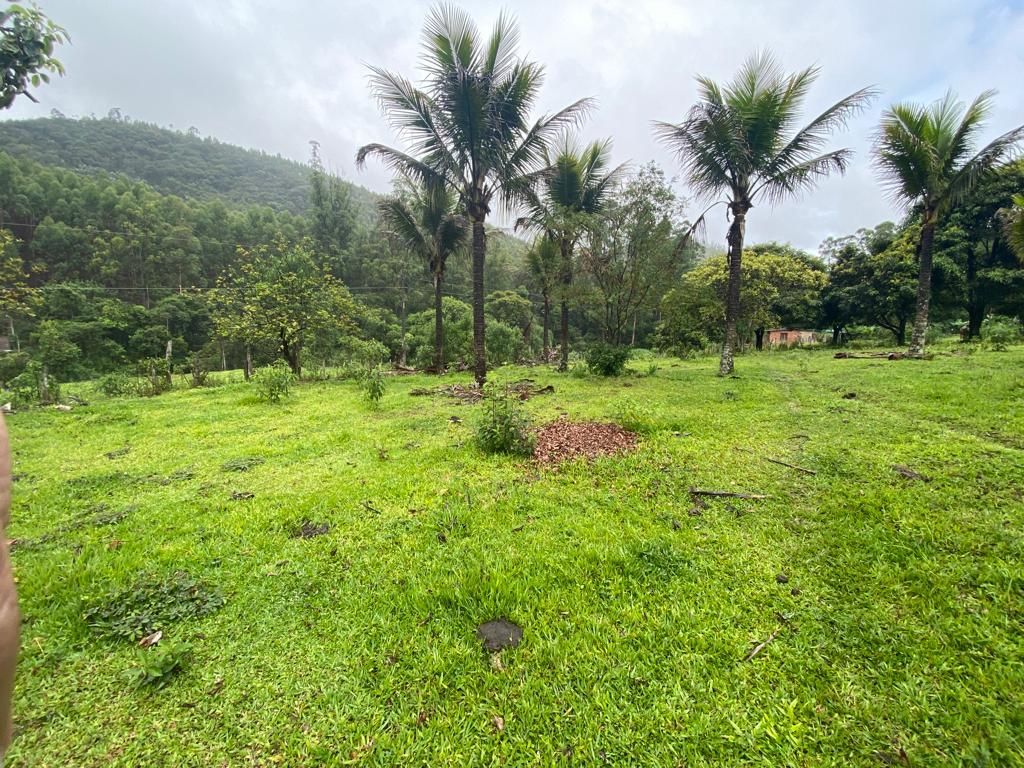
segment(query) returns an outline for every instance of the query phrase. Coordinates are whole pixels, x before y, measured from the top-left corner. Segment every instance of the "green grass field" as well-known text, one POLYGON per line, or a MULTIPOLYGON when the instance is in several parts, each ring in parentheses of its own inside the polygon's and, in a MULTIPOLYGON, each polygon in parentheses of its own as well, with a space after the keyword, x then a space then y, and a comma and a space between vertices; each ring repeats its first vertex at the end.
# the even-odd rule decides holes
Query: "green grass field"
POLYGON ((715 360, 663 361, 654 376, 580 378, 539 369, 501 369, 497 380, 532 376, 556 390, 526 403, 537 425, 566 412, 573 419, 612 419, 629 400, 649 421, 635 454, 541 470, 526 460, 483 456, 472 443, 477 408, 443 398, 410 397, 409 389, 437 383, 427 376, 395 377, 376 411, 350 382, 307 383, 279 407, 260 403, 242 383, 142 399, 93 398, 87 407, 18 413, 8 418, 14 452, 13 558, 24 617, 11 766, 702 766, 1023 765, 1024 740, 1024 348, 1007 353, 939 354, 931 361, 834 360, 829 353, 800 351, 739 358, 736 379, 718 379, 715 360), (183 572, 223 594, 224 606, 207 616, 161 623, 165 639, 150 652, 91 630, 82 615, 125 587, 183 572), (179 643, 190 650, 164 688, 134 686, 127 676, 140 658, 179 643), (522 644, 490 658, 475 635, 478 623, 505 616, 524 628, 522 644), (765 500, 712 499, 696 510, 690 487, 767 494, 765 500), (324 536, 294 537, 303 521, 331 526, 324 536), (247 471, 226 471, 225 462, 260 457, 247 471), (928 479, 907 479, 893 468, 901 464, 928 479), (812 476, 769 461, 768 457, 813 470, 812 476), (775 635, 751 660, 751 649, 775 635))

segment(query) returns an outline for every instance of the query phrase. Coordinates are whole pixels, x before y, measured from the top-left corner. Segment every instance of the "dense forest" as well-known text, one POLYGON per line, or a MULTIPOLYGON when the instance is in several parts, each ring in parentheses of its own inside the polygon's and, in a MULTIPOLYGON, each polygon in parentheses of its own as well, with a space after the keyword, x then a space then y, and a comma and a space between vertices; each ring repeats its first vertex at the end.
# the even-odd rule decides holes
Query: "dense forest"
MULTIPOLYGON (((212 137, 201 137, 194 127, 182 132, 130 119, 114 108, 107 117, 73 119, 57 114, 48 119, 0 121, 0 149, 15 157, 30 159, 43 164, 86 172, 103 171, 147 182, 156 191, 181 197, 205 199, 218 198, 229 204, 244 206, 263 205, 295 214, 305 213, 310 206, 308 166, 280 157, 223 143, 212 137)), ((343 181, 354 204, 368 215, 379 197, 364 188, 343 181)))

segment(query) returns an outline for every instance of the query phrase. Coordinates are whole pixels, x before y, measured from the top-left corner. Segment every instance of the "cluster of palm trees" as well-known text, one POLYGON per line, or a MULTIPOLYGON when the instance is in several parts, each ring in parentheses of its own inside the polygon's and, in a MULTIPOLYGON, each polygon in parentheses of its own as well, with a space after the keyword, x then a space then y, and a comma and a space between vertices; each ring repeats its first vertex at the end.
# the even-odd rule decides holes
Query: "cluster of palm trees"
MULTIPOLYGON (((529 118, 544 77, 544 68, 517 55, 518 31, 512 18, 503 13, 485 41, 466 11, 442 4, 430 12, 425 23, 422 60, 426 78, 419 84, 385 70, 371 67, 371 89, 394 128, 406 142, 405 151, 374 142, 358 150, 357 164, 376 156, 401 177, 400 194, 384 204, 384 221, 413 249, 428 261, 434 277, 436 314, 435 367, 443 367, 441 296, 445 259, 468 239, 472 241, 474 374, 480 384, 486 379, 484 304, 485 223, 495 204, 521 214, 516 226, 537 233, 529 258, 541 282, 544 301, 544 346, 547 351, 549 300, 560 296, 560 367, 565 369, 568 357, 568 288, 573 279, 574 251, 622 174, 623 167, 611 168, 609 140, 580 147, 573 134, 594 103, 586 98, 534 121, 529 118)), ((728 221, 728 287, 725 305, 725 339, 718 373, 731 374, 737 347, 741 265, 746 218, 756 203, 774 205, 813 188, 825 176, 846 171, 852 156, 851 149, 824 150, 829 136, 874 101, 877 91, 864 87, 839 101, 798 129, 803 102, 819 71, 813 67, 787 76, 772 56, 761 52, 747 60, 733 80, 725 85, 698 76, 699 98, 680 123, 655 122, 655 135, 677 154, 691 193, 708 204, 689 232, 700 231, 712 209, 724 207, 728 221)), ((965 108, 951 93, 934 105, 897 104, 884 111, 875 141, 874 162, 891 195, 920 217, 920 277, 911 355, 923 355, 931 289, 931 246, 936 224, 985 174, 1007 160, 1024 138, 1024 126, 1011 130, 975 153, 974 144, 989 112, 993 94, 987 91, 965 108)), ((1021 237, 1019 216, 1007 224, 1021 237)))

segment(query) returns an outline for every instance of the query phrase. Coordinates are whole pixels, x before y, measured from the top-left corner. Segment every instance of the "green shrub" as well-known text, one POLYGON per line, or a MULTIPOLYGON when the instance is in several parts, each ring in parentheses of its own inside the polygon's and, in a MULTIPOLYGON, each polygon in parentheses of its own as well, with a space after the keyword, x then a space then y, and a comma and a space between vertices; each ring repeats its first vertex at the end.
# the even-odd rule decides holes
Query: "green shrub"
POLYGON ((139 394, 139 388, 137 380, 127 374, 120 372, 105 374, 98 380, 97 387, 101 393, 110 397, 119 397, 130 396, 139 394))
POLYGON ((506 387, 490 384, 485 390, 481 417, 477 427, 477 444, 485 453, 492 454, 499 453, 524 456, 532 455, 535 440, 529 430, 530 422, 519 398, 506 387))
POLYGON ((608 344, 602 341, 591 345, 587 350, 585 357, 588 366, 591 372, 604 376, 617 376, 621 374, 630 355, 629 348, 608 344))
POLYGON ((295 380, 295 376, 288 366, 282 361, 277 361, 273 364, 258 369, 253 373, 252 380, 258 397, 262 400, 269 403, 278 403, 290 396, 292 386, 295 380))
POLYGON ((642 434, 648 434, 656 430, 656 422, 653 410, 649 407, 632 399, 627 399, 619 403, 615 410, 615 421, 624 428, 630 431, 642 434))
POLYGON ((23 372, 13 378, 7 385, 5 392, 5 397, 9 398, 16 408, 26 407, 41 404, 46 405, 59 402, 60 392, 59 384, 53 376, 46 373, 43 365, 37 361, 30 361, 26 366, 23 372))
POLYGON ((1020 324, 1012 318, 993 316, 986 319, 983 323, 981 331, 982 338, 994 351, 1006 351, 1010 345, 1020 342, 1021 338, 1020 324))
POLYGON ((7 383, 24 372, 28 366, 30 358, 26 352, 10 352, 0 356, 0 386, 6 386, 7 383))
POLYGON ((386 380, 382 367, 378 365, 368 371, 365 375, 363 382, 364 394, 372 406, 377 407, 386 391, 386 380))
POLYGON ((183 666, 190 653, 190 647, 183 642, 162 641, 147 648, 135 648, 135 661, 125 674, 126 681, 133 687, 152 686, 158 688, 164 687, 183 666))
POLYGON ((196 353, 190 358, 190 372, 191 376, 189 382, 190 388, 199 388, 207 385, 209 372, 204 364, 200 355, 196 353))
POLYGON ((170 390, 173 384, 170 368, 166 359, 157 357, 139 360, 137 371, 142 381, 138 393, 147 396, 155 396, 170 390))

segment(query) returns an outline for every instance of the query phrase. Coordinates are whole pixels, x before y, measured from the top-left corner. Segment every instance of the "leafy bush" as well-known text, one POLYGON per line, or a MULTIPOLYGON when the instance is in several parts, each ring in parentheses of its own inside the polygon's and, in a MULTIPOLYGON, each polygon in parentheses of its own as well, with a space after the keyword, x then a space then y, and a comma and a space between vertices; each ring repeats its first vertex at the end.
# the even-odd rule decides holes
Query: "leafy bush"
POLYGON ((170 390, 173 384, 170 368, 166 359, 160 357, 144 359, 139 361, 137 370, 142 381, 138 393, 147 396, 155 396, 170 390))
POLYGON ((24 372, 29 363, 29 357, 27 353, 23 352, 10 352, 0 356, 0 386, 4 386, 10 381, 24 372))
POLYGON ((618 404, 615 411, 615 421, 624 428, 630 431, 642 434, 648 434, 656 430, 656 422, 653 410, 649 407, 632 399, 627 399, 618 404))
POLYGON ((84 620, 95 631, 105 636, 135 641, 180 620, 205 616, 219 609, 225 602, 219 591, 179 571, 174 576, 161 579, 141 579, 131 587, 101 596, 95 604, 84 612, 84 620))
POLYGON ((630 353, 628 348, 613 345, 602 342, 593 344, 587 349, 585 357, 588 366, 591 372, 604 376, 617 376, 621 374, 630 353))
POLYGON ((164 687, 176 673, 180 671, 190 653, 190 647, 183 642, 163 641, 146 648, 136 648, 134 664, 125 672, 125 678, 132 687, 152 686, 158 688, 164 687))
POLYGON ((481 417, 477 427, 477 444, 485 453, 492 454, 498 453, 527 456, 532 454, 535 441, 529 430, 530 424, 529 419, 518 397, 507 388, 490 384, 485 390, 481 417))
POLYGON ((376 366, 368 371, 365 375, 363 382, 364 393, 368 401, 374 406, 378 406, 386 390, 386 380, 381 366, 376 366))
POLYGON ((523 336, 522 331, 499 321, 489 321, 487 325, 486 348, 488 362, 495 366, 513 363, 529 355, 529 350, 523 336))
POLYGON ((288 366, 282 361, 277 361, 271 365, 260 368, 255 371, 252 378, 258 397, 262 400, 269 403, 277 403, 290 396, 292 386, 295 380, 295 376, 288 366))
POLYGON ((993 316, 986 319, 983 323, 981 331, 983 340, 995 351, 1006 351, 1010 345, 1020 342, 1021 338, 1020 324, 1012 318, 993 316))
POLYGON ((136 379, 124 373, 119 372, 106 374, 99 379, 97 386, 100 392, 110 397, 121 397, 139 394, 139 387, 136 379))
POLYGON ((60 391, 59 384, 53 376, 46 373, 44 366, 37 361, 30 361, 26 366, 23 372, 13 378, 8 384, 5 393, 5 397, 9 397, 15 407, 24 407, 40 404, 51 404, 59 401, 60 391))
POLYGON ((190 362, 190 371, 191 377, 189 382, 190 388, 198 388, 206 386, 208 378, 209 372, 205 366, 200 355, 197 353, 192 355, 190 362))

